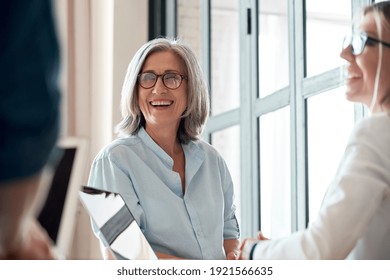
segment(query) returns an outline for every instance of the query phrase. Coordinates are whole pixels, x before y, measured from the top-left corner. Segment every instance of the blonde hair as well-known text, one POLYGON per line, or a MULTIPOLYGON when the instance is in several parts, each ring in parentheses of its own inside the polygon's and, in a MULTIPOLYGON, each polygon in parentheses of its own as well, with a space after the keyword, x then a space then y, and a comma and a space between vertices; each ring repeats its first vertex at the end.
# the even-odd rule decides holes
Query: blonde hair
MULTIPOLYGON (((373 13, 375 19, 376 25, 378 32, 379 40, 382 40, 383 32, 390 32, 390 1, 386 1, 384 2, 380 2, 366 7, 363 11, 363 16, 369 13, 373 13)), ((381 70, 382 60, 383 46, 379 43, 379 56, 376 77, 374 86, 374 90, 373 97, 370 108, 372 111, 377 102, 378 91, 380 74, 381 70)), ((379 102, 379 107, 386 108, 390 113, 390 88, 382 98, 379 102)))
POLYGON ((187 46, 178 40, 165 38, 158 38, 150 41, 145 44, 138 50, 129 64, 122 88, 121 97, 121 105, 122 121, 116 126, 116 131, 120 137, 137 133, 141 126, 145 126, 145 120, 140 109, 138 101, 138 93, 137 78, 147 58, 151 53, 163 51, 171 51, 177 55, 184 63, 186 73, 184 74, 188 77, 187 96, 187 107, 182 117, 177 135, 178 139, 181 143, 186 143, 191 140, 195 140, 199 139, 206 121, 209 114, 209 96, 208 91, 201 67, 193 51, 187 46))

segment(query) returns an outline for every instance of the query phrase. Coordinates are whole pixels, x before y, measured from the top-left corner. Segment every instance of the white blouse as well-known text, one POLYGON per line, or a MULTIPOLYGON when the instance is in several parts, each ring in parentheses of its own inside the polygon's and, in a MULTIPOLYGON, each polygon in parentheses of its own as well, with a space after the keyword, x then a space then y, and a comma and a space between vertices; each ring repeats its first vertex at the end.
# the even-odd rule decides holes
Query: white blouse
POLYGON ((288 237, 279 239, 259 242, 253 251, 253 259, 390 259, 390 116, 386 114, 378 114, 362 120, 358 123, 352 133, 335 177, 329 187, 325 196, 317 217, 307 230, 297 232, 288 237))

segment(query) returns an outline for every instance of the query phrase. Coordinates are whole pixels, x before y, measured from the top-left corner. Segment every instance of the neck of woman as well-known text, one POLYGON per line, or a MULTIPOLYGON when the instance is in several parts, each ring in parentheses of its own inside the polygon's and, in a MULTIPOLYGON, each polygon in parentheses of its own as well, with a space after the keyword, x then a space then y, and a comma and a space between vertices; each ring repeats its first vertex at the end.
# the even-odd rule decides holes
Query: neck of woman
POLYGON ((176 127, 160 127, 146 126, 145 129, 146 131, 153 140, 172 158, 174 158, 176 154, 180 153, 182 152, 182 148, 180 143, 177 137, 178 126, 176 127))

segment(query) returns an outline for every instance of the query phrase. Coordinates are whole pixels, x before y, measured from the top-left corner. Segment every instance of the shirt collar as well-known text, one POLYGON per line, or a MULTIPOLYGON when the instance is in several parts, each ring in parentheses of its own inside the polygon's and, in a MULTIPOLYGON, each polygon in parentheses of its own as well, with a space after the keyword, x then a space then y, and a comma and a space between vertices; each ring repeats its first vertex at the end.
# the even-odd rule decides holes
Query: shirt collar
POLYGON ((138 136, 148 148, 149 148, 164 162, 168 165, 168 166, 173 167, 173 159, 156 143, 150 136, 142 126, 138 132, 138 136))
MULTIPOLYGON (((200 148, 197 142, 191 141, 187 144, 182 144, 183 149, 186 157, 186 170, 190 170, 195 173, 200 167, 204 160, 205 156, 203 149, 200 148)), ((173 169, 173 159, 153 140, 143 127, 141 127, 138 133, 138 136, 148 148, 149 148, 164 162, 173 169)), ((192 177, 195 174, 186 174, 186 176, 192 177)))

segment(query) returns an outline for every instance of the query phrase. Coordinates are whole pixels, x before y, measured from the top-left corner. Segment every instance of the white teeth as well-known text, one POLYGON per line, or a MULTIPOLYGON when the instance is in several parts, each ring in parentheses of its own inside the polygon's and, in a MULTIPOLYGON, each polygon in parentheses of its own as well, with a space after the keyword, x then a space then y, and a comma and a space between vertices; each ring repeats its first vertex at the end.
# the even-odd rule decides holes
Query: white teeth
POLYGON ((172 101, 151 101, 150 104, 154 106, 168 106, 172 104, 174 102, 172 101))

